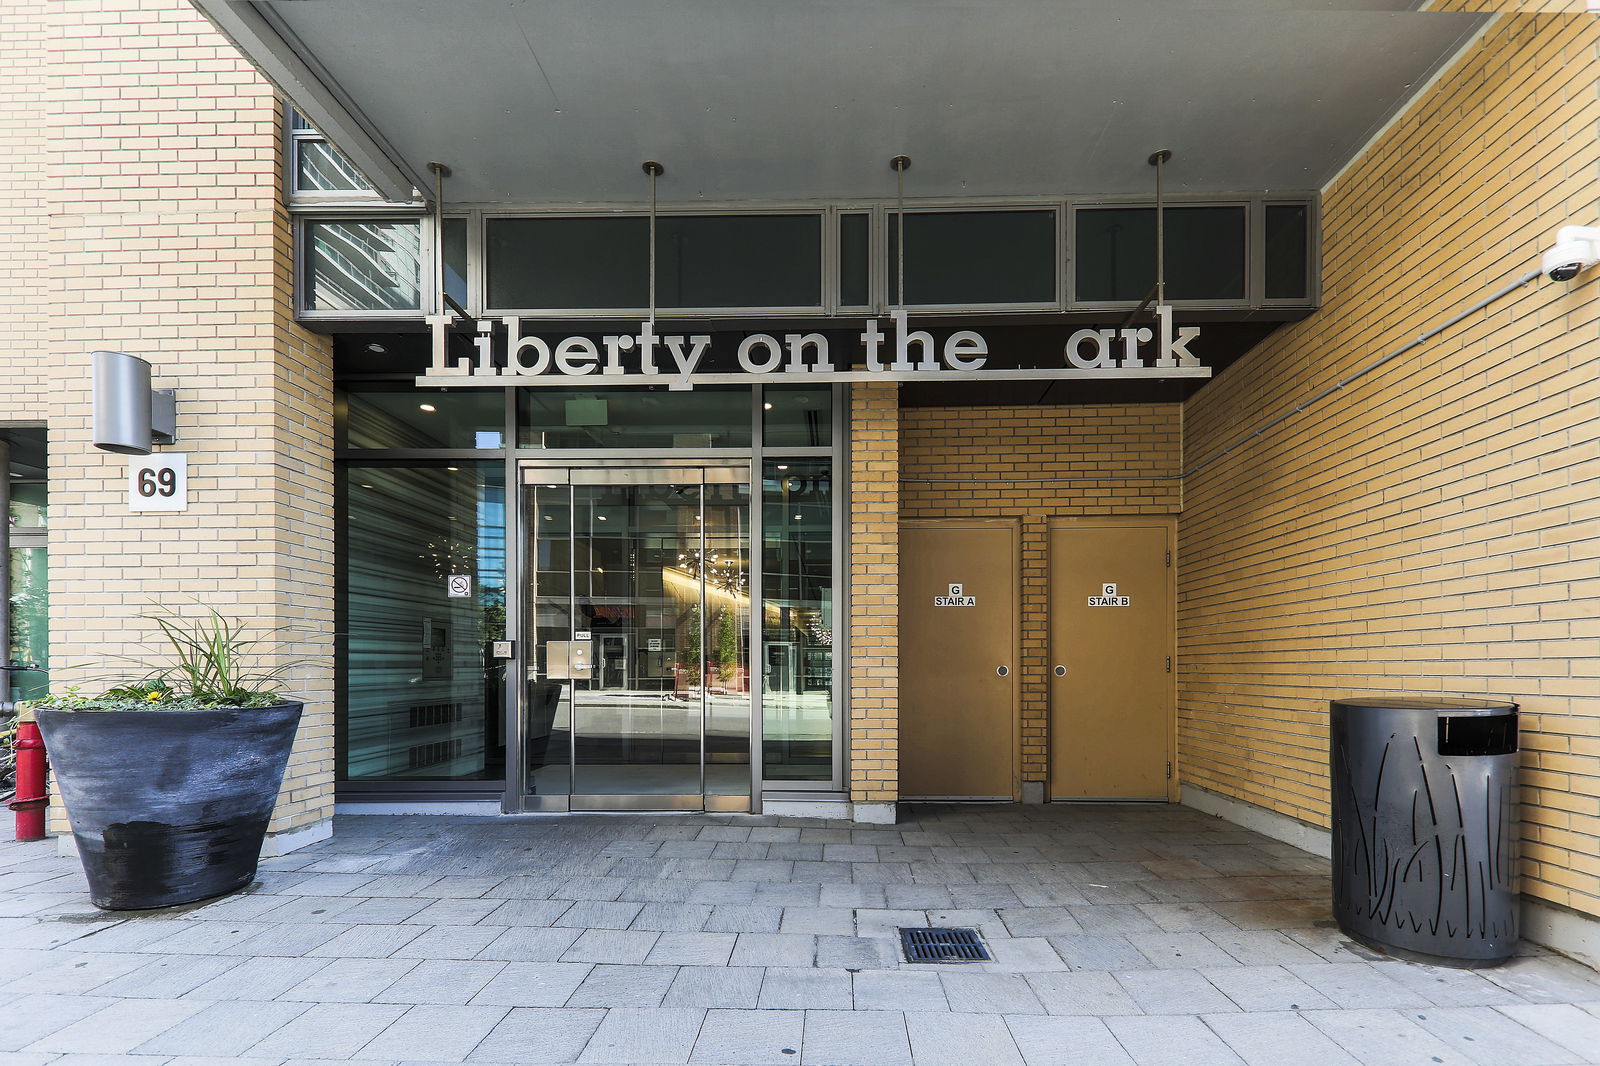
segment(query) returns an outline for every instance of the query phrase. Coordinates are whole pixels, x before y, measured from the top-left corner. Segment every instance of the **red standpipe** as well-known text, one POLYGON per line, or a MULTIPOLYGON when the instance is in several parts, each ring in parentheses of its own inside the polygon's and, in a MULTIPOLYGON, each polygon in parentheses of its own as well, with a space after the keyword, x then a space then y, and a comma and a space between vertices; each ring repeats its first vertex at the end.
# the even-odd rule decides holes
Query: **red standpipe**
POLYGON ((37 724, 30 720, 19 722, 15 741, 16 761, 16 794, 9 806, 15 813, 15 834, 18 841, 30 841, 44 839, 48 801, 46 778, 46 755, 44 743, 37 724))

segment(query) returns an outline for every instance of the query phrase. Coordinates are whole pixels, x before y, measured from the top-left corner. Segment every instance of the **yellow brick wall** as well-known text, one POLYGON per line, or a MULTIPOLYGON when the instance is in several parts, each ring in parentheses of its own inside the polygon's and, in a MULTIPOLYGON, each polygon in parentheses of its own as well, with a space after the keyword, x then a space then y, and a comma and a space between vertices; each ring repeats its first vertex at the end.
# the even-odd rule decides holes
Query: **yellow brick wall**
MULTIPOLYGON (((281 115, 272 90, 184 0, 28 4, 5 0, 5 93, 21 78, 30 108, 32 187, 7 186, 6 197, 34 197, 37 226, 15 239, 6 231, 0 285, 33 275, 33 303, 6 299, 8 356, 0 368, 0 419, 47 415, 50 434, 50 624, 56 689, 118 669, 117 655, 148 655, 146 612, 157 602, 193 610, 196 600, 284 638, 268 663, 314 659, 291 674, 290 688, 309 703, 273 829, 278 831, 320 823, 332 813, 332 569, 331 352, 326 340, 303 332, 291 322, 288 219, 279 198, 281 115), (91 446, 89 351, 102 348, 138 353, 154 365, 155 384, 178 392, 179 450, 190 455, 190 507, 177 514, 129 513, 126 501, 127 460, 91 446), (12 50, 39 51, 43 54, 19 68, 12 50), (21 389, 28 407, 10 405, 21 389)), ((7 111, 7 146, 18 134, 7 111)))
POLYGON ((0 10, 0 157, 6 164, 0 168, 0 302, 0 369, 5 387, 0 390, 0 424, 43 424, 49 355, 48 279, 45 268, 48 240, 49 203, 46 194, 47 142, 39 133, 46 107, 45 63, 49 24, 47 0, 6 0, 0 10))
POLYGON ((1182 421, 1180 404, 1135 405, 907 408, 901 412, 900 455, 902 485, 901 513, 904 518, 967 517, 1019 517, 1022 531, 1020 705, 1022 780, 1044 782, 1048 772, 1048 522, 1057 516, 1170 515, 1179 510, 1182 421))
POLYGON ((849 792, 854 803, 893 803, 898 797, 898 527, 900 503, 898 386, 872 383, 852 387, 850 402, 850 501, 849 792))
MULTIPOLYGON (((1328 824, 1328 699, 1360 694, 1493 696, 1518 701, 1524 712, 1524 889, 1537 897, 1600 915, 1600 481, 1600 302, 1594 272, 1566 285, 1542 279, 1187 479, 1178 536, 1181 780, 1319 825, 1328 824)), ((1274 335, 1186 404, 1186 466, 1202 464, 1263 418, 1347 375, 1531 268, 1562 224, 1597 224, 1600 22, 1595 16, 1507 14, 1324 191, 1324 309, 1274 335)))

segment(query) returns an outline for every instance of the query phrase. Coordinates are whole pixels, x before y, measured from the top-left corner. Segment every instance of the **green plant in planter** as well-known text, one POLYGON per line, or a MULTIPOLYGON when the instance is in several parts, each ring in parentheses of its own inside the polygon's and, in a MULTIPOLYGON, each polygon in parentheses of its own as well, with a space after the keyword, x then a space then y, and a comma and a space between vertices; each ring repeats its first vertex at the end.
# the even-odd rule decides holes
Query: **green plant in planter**
POLYGON ((304 660, 268 667, 259 665, 274 645, 269 640, 248 636, 243 626, 209 607, 195 619, 164 607, 147 616, 167 640, 168 660, 93 697, 74 690, 36 702, 36 712, 89 882, 91 902, 105 909, 146 909, 190 902, 237 890, 252 879, 303 707, 278 692, 285 674, 304 660))

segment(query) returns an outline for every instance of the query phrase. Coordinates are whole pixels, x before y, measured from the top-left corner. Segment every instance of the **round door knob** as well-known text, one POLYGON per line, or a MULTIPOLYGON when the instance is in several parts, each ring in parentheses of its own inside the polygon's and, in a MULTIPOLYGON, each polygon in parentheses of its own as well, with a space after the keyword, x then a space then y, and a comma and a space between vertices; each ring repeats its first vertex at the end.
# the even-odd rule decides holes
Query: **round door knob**
POLYGON ((1063 665, 1056 665, 1054 668, 1055 675, 1059 677, 1066 675, 1067 671, 1066 667, 1063 665))

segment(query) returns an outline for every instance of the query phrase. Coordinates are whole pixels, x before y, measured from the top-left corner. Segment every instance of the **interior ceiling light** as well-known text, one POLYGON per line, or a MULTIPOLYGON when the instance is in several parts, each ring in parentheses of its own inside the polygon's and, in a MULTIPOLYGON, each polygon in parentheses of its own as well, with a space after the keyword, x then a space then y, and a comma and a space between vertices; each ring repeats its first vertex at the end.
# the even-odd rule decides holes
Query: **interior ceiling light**
POLYGON ((376 342, 367 343, 366 350, 374 354, 384 354, 388 351, 384 345, 376 342))
POLYGON ((763 405, 764 410, 771 410, 773 407, 772 403, 766 401, 763 405))
POLYGON ((419 405, 420 410, 430 413, 436 412, 437 408, 431 404, 424 403, 419 405))

